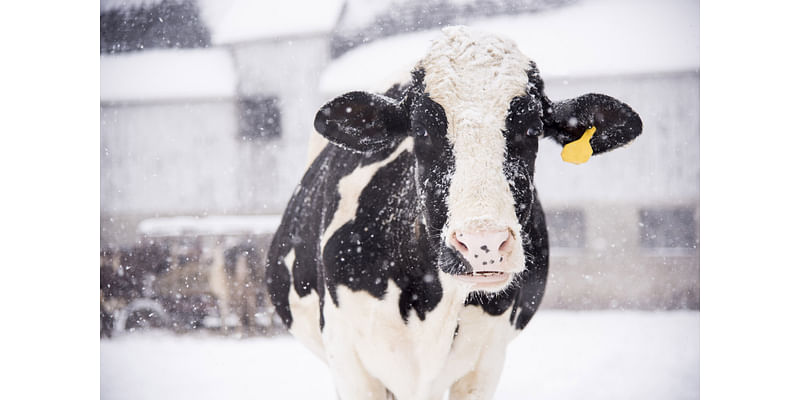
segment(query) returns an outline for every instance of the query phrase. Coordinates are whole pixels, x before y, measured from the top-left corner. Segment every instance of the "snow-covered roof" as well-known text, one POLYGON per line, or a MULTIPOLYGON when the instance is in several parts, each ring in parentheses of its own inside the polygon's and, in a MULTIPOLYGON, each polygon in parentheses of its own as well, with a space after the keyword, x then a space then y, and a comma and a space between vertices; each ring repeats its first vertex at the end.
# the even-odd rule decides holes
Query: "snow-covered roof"
POLYGON ((163 0, 100 0, 100 9, 101 13, 106 11, 124 9, 128 8, 141 7, 152 6, 163 2, 163 0))
MULTIPOLYGON (((225 44, 256 40, 314 34, 327 34, 333 30, 343 8, 344 0, 196 0, 203 22, 210 29, 212 44, 225 44)), ((115 10, 120 10, 143 7, 151 7, 163 2, 163 0, 100 0, 100 13, 115 10)))
POLYGON ((333 30, 345 0, 228 0, 224 1, 214 0, 200 0, 198 3, 203 19, 211 31, 212 44, 224 44, 261 39, 313 34, 326 34, 333 30))
POLYGON ((139 234, 154 237, 190 235, 226 235, 249 234, 273 234, 277 229, 281 220, 281 215, 267 215, 263 216, 212 216, 200 218, 188 216, 182 217, 169 217, 145 219, 139 223, 137 230, 139 234))
POLYGON ((347 0, 348 7, 343 11, 340 23, 340 27, 355 29, 361 28, 373 22, 377 16, 388 11, 398 0, 347 0))
MULTIPOLYGON (((699 0, 594 0, 531 14, 516 16, 499 17, 476 21, 469 25, 474 28, 506 36, 516 41, 521 51, 534 60, 545 78, 553 78, 648 73, 693 70, 699 69, 699 0)), ((320 84, 322 92, 331 95, 356 89, 373 90, 387 86, 387 77, 398 71, 409 71, 427 50, 432 39, 441 33, 436 29, 383 39, 357 48, 336 59, 323 73, 320 84)))
POLYGON ((177 50, 171 49, 153 50, 100 57, 100 101, 114 102, 210 98, 230 98, 236 96, 237 77, 230 52, 221 48, 210 49, 189 49, 177 50))

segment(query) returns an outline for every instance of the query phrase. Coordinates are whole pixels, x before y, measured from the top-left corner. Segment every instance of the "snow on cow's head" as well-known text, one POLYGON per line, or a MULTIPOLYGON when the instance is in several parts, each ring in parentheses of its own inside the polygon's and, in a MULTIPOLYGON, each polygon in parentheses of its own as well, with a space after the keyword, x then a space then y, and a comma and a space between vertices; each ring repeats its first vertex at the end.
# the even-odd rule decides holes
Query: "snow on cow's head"
POLYGON ((410 136, 414 138, 417 184, 424 221, 442 270, 474 290, 497 291, 508 286, 516 275, 525 269, 533 250, 524 228, 536 206, 533 175, 539 137, 549 137, 564 145, 580 139, 589 128, 596 127, 596 132, 588 141, 595 155, 627 144, 641 132, 641 120, 630 107, 608 96, 593 94, 555 103, 546 98, 536 65, 520 52, 512 41, 464 27, 446 27, 412 74, 413 80, 398 97, 351 91, 322 106, 315 119, 315 128, 333 143, 358 152, 373 152, 393 146, 410 136))

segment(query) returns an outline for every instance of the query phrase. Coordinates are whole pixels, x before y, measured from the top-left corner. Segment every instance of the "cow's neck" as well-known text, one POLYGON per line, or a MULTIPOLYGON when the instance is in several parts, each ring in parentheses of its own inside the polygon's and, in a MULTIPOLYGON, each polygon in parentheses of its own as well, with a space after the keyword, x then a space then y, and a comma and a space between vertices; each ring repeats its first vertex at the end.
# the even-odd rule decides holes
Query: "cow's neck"
POLYGON ((425 315, 425 321, 420 320, 416 315, 411 316, 406 325, 412 336, 412 344, 409 349, 414 355, 416 371, 416 378, 418 387, 426 387, 441 375, 450 356, 459 322, 459 317, 465 308, 464 304, 468 294, 468 289, 452 280, 443 272, 439 271, 439 279, 442 284, 443 294, 441 300, 435 309, 425 315))

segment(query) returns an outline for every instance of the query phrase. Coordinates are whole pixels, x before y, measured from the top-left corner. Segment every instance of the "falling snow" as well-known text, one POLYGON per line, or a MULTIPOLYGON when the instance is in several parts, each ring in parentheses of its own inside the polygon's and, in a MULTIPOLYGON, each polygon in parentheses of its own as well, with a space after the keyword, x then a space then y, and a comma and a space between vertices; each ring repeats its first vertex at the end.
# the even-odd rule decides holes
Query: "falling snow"
MULTIPOLYGON (((539 64, 550 98, 564 99, 588 92, 608 92, 635 106, 644 120, 645 134, 629 147, 576 168, 562 163, 556 143, 541 140, 536 176, 549 230, 551 272, 541 312, 511 346, 496 398, 691 399, 699 398, 699 14, 696 0, 494 1, 453 0, 438 2, 375 0, 266 2, 254 0, 212 1, 102 0, 101 11, 100 103, 101 301, 101 399, 334 398, 328 369, 286 333, 266 294, 263 260, 283 209, 314 152, 307 146, 317 108, 330 97, 355 89, 383 91, 394 81, 408 79, 408 72, 442 26, 454 21, 511 37, 539 64), (515 13, 479 9, 489 4, 514 7, 515 13), (275 137, 263 134, 277 126, 275 137), (460 9, 458 17, 442 13, 460 9)), ((351 238, 355 254, 371 252, 361 241, 375 236, 367 229, 351 238)), ((374 279, 370 271, 359 270, 348 279, 374 279)), ((373 225, 380 229, 399 216, 390 215, 373 225)), ((303 248, 303 239, 294 236, 288 242, 297 249, 303 248)), ((437 278, 429 273, 422 278, 429 284, 437 278)), ((394 262, 375 267, 387 270, 394 262)))

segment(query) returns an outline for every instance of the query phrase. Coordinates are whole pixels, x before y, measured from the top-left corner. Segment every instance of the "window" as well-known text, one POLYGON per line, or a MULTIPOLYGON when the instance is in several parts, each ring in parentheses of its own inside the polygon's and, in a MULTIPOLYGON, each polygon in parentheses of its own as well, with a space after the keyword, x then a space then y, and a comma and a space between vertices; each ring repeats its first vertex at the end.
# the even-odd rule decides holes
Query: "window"
POLYGON ((585 245, 585 219, 583 211, 579 209, 563 209, 565 210, 551 211, 547 212, 546 219, 550 246, 556 248, 583 248, 585 245))
POLYGON ((278 138, 281 134, 281 124, 279 102, 276 97, 246 97, 239 99, 238 105, 239 109, 239 127, 240 137, 244 140, 278 138))
POLYGON ((647 208, 639 210, 640 245, 645 248, 669 248, 692 249, 697 248, 698 240, 694 208, 688 207, 671 207, 669 208, 647 208))

